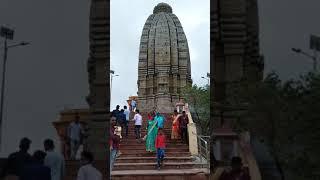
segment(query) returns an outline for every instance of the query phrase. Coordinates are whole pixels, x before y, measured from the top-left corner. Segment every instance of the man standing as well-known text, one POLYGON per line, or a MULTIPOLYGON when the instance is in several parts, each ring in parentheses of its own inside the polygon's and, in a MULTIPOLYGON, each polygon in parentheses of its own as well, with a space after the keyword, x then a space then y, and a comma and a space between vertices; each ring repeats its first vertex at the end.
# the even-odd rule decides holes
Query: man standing
POLYGON ((135 131, 136 139, 140 142, 141 135, 141 131, 140 131, 142 124, 142 117, 139 113, 139 111, 137 108, 136 113, 134 117, 135 125, 135 131))
POLYGON ((185 111, 183 111, 181 116, 179 117, 178 122, 179 120, 179 125, 180 133, 182 140, 184 143, 188 144, 188 134, 187 125, 189 122, 188 116, 187 116, 185 111))
POLYGON ((91 152, 83 151, 81 154, 81 166, 78 172, 77 176, 77 180, 102 180, 102 173, 95 168, 92 164, 94 159, 93 155, 91 152))
POLYGON ((127 106, 124 106, 124 113, 126 117, 126 122, 125 126, 126 132, 126 137, 128 137, 128 130, 129 120, 130 112, 127 108, 127 106))
POLYGON ((79 148, 81 139, 82 137, 83 131, 79 120, 79 116, 78 115, 75 117, 75 121, 70 124, 68 128, 68 135, 71 147, 71 159, 74 160, 75 160, 76 154, 79 148))
POLYGON ((131 109, 134 113, 136 108, 137 103, 136 103, 135 99, 132 99, 131 104, 131 109))
POLYGON ((120 122, 119 120, 120 124, 120 125, 122 129, 122 130, 126 129, 127 119, 126 121, 126 116, 124 112, 125 112, 124 109, 121 109, 119 116, 120 122))
POLYGON ((112 111, 111 116, 111 117, 115 117, 116 118, 116 122, 119 122, 119 118, 120 110, 119 111, 120 107, 121 106, 117 105, 115 110, 112 111))
POLYGON ((32 158, 30 154, 28 153, 30 146, 31 142, 32 141, 27 138, 22 138, 24 139, 21 139, 19 147, 21 149, 17 152, 13 153, 9 155, 4 171, 7 178, 11 177, 12 179, 20 177, 23 169, 25 165, 31 162, 32 158))
POLYGON ((44 165, 49 167, 51 170, 51 180, 63 180, 63 178, 65 174, 65 162, 63 156, 59 153, 55 152, 54 149, 55 148, 53 140, 49 139, 46 139, 44 142, 44 148, 47 154, 44 160, 44 165))

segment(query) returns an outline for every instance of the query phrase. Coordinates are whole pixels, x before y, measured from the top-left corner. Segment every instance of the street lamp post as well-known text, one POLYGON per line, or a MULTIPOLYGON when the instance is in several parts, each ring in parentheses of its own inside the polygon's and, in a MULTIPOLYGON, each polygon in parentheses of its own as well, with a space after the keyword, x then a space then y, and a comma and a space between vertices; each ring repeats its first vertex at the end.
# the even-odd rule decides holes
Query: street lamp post
POLYGON ((300 49, 296 48, 294 48, 290 49, 294 52, 299 53, 297 54, 302 54, 307 57, 313 60, 313 71, 316 72, 317 72, 317 55, 316 51, 314 51, 314 55, 311 55, 305 52, 300 49))
POLYGON ((209 86, 210 84, 210 79, 207 77, 202 76, 201 78, 204 79, 206 79, 208 83, 209 86))
POLYGON ((2 132, 3 114, 3 110, 5 87, 6 68, 7 59, 9 47, 10 48, 21 46, 24 46, 30 44, 29 42, 25 42, 23 41, 20 43, 8 46, 7 40, 13 40, 14 30, 5 27, 1 27, 1 31, 0 36, 5 38, 4 45, 3 65, 2 68, 2 78, 1 89, 1 93, 0 112, 0 149, 1 151, 2 143, 2 132))
POLYGON ((297 53, 302 54, 313 60, 313 69, 314 73, 317 73, 318 66, 317 64, 318 62, 317 51, 320 51, 320 37, 312 34, 310 36, 310 41, 309 39, 310 45, 309 49, 313 50, 314 55, 311 55, 305 52, 300 49, 296 48, 292 48, 291 50, 297 53))
POLYGON ((113 77, 116 77, 120 75, 115 75, 115 71, 114 70, 110 70, 111 77, 110 86, 110 101, 111 103, 112 95, 112 87, 113 77))

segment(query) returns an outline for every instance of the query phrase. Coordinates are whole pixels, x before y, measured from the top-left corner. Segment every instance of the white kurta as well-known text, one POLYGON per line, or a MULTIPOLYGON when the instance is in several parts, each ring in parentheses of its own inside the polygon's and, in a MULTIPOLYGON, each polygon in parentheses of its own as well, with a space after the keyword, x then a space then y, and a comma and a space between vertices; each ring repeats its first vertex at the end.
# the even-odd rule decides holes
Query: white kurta
POLYGON ((50 168, 51 170, 51 180, 62 180, 62 179, 65 174, 65 163, 64 159, 62 155, 56 152, 50 151, 48 151, 44 161, 44 165, 50 168))
POLYGON ((102 176, 101 172, 100 172, 94 167, 90 164, 88 164, 83 166, 79 169, 77 177, 77 180, 102 180, 102 176))

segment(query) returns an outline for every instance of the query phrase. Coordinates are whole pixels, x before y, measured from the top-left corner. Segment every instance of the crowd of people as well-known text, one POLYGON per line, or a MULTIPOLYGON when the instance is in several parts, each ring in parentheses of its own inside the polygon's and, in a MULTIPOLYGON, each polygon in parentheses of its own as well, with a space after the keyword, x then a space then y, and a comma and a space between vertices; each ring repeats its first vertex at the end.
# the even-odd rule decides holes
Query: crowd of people
MULTIPOLYGON (((37 150, 31 155, 29 151, 32 141, 25 137, 20 140, 19 151, 16 152, 9 155, 4 166, 2 173, 2 177, 7 180, 14 180, 18 179, 23 180, 63 180, 66 175, 65 166, 65 157, 69 157, 69 155, 63 154, 55 151, 55 147, 53 139, 48 139, 44 140, 43 145, 43 150, 37 150)), ((66 140, 70 147, 70 160, 80 160, 81 167, 78 171, 77 176, 77 180, 102 180, 102 175, 97 169, 92 166, 93 160, 93 155, 91 152, 78 150, 81 144, 82 146, 85 135, 84 129, 81 125, 79 120, 79 116, 76 116, 74 121, 70 123, 67 129, 66 136, 66 140), (80 158, 76 158, 77 155, 80 158)))
MULTIPOLYGON (((146 152, 156 152, 157 156, 157 169, 160 169, 165 152, 166 141, 166 137, 164 131, 164 126, 166 119, 161 113, 155 110, 149 113, 148 114, 146 123, 146 133, 142 138, 141 133, 141 128, 143 124, 143 118, 138 108, 137 110, 135 104, 131 104, 129 111, 125 105, 120 111, 120 107, 121 106, 117 105, 115 110, 112 111, 111 125, 110 132, 110 157, 111 159, 110 168, 111 171, 116 157, 121 156, 120 147, 120 142, 123 136, 126 138, 128 137, 128 133, 130 117, 130 110, 135 113, 132 121, 134 121, 134 134, 138 144, 145 140, 146 152), (125 129, 125 132, 121 131, 125 129)), ((175 110, 171 117, 172 125, 171 139, 179 141, 188 144, 188 134, 187 125, 189 122, 188 116, 184 110, 182 114, 178 114, 177 110, 175 110)))
POLYGON ((27 138, 20 139, 19 151, 10 154, 7 160, 2 173, 2 177, 5 179, 36 180, 62 180, 65 174, 65 162, 63 156, 59 153, 54 151, 55 146, 53 140, 47 139, 43 142, 44 150, 36 150, 33 154, 29 154, 30 145, 32 144, 31 140, 27 138))
MULTIPOLYGON (((132 121, 134 121, 134 136, 138 143, 142 143, 142 141, 145 141, 146 153, 151 152, 156 152, 156 167, 159 171, 163 164, 163 160, 165 156, 166 140, 166 136, 164 132, 164 126, 166 121, 171 120, 172 124, 171 131, 171 139, 175 141, 172 142, 179 142, 183 143, 188 144, 188 127, 189 119, 187 114, 184 110, 180 115, 176 109, 170 117, 170 119, 166 119, 165 116, 155 110, 147 114, 147 120, 144 122, 143 117, 140 113, 139 109, 133 108, 130 107, 129 111, 125 105, 120 111, 120 107, 121 106, 117 105, 115 110, 112 111, 111 125, 110 132, 110 171, 112 171, 112 168, 116 159, 116 157, 121 156, 120 147, 120 143, 122 138, 128 138, 128 133, 130 117, 130 111, 135 113, 132 121), (143 124, 147 125, 146 126, 146 133, 142 138, 141 133, 141 129, 143 124)), ((231 164, 231 169, 223 171, 219 179, 222 180, 233 180, 237 179, 242 180, 251 180, 247 169, 242 167, 242 163, 241 158, 237 157, 233 157, 231 164)))
MULTIPOLYGON (((7 159, 6 163, 2 172, 2 176, 6 180, 61 180, 66 176, 65 165, 65 157, 60 153, 55 151, 54 141, 50 139, 43 140, 43 150, 37 150, 31 155, 29 152, 31 140, 27 138, 23 138, 20 142, 18 151, 9 155, 7 159)), ((163 164, 163 160, 165 156, 166 140, 166 136, 164 130, 164 125, 167 120, 162 114, 156 111, 148 113, 146 124, 146 133, 142 139, 141 134, 141 128, 143 124, 143 118, 139 111, 136 107, 128 109, 126 105, 121 110, 119 104, 112 113, 110 132, 110 173, 116 158, 121 155, 120 148, 120 142, 123 137, 127 138, 130 118, 130 110, 135 112, 134 118, 133 116, 135 137, 138 144, 145 140, 146 152, 156 152, 156 167, 159 171, 163 164)), ((92 153, 87 151, 80 152, 80 162, 81 166, 78 171, 77 176, 77 180, 102 180, 102 173, 97 169, 93 165, 94 158, 92 153)), ((171 133, 171 139, 188 144, 188 134, 187 125, 189 121, 188 117, 185 111, 180 114, 175 110, 170 118, 172 122, 171 133)), ((75 160, 81 144, 85 135, 83 128, 80 123, 78 115, 75 119, 67 128, 67 138, 71 148, 71 159, 75 160)), ((224 180, 232 180, 236 177, 245 180, 249 180, 250 178, 247 171, 242 167, 241 158, 235 156, 232 160, 232 169, 229 171, 224 171, 219 179, 224 180)))

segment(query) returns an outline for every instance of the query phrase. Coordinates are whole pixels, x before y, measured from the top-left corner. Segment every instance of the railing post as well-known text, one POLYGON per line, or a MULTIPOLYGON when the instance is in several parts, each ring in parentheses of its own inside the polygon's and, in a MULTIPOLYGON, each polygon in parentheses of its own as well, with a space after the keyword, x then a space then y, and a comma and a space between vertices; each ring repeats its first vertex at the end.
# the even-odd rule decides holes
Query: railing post
POLYGON ((199 151, 200 151, 199 153, 200 157, 199 155, 200 158, 200 162, 202 166, 202 150, 201 141, 201 137, 197 136, 199 145, 198 146, 199 151))
POLYGON ((210 170, 210 149, 208 149, 208 143, 210 146, 210 138, 209 141, 206 141, 206 153, 207 165, 210 170))

